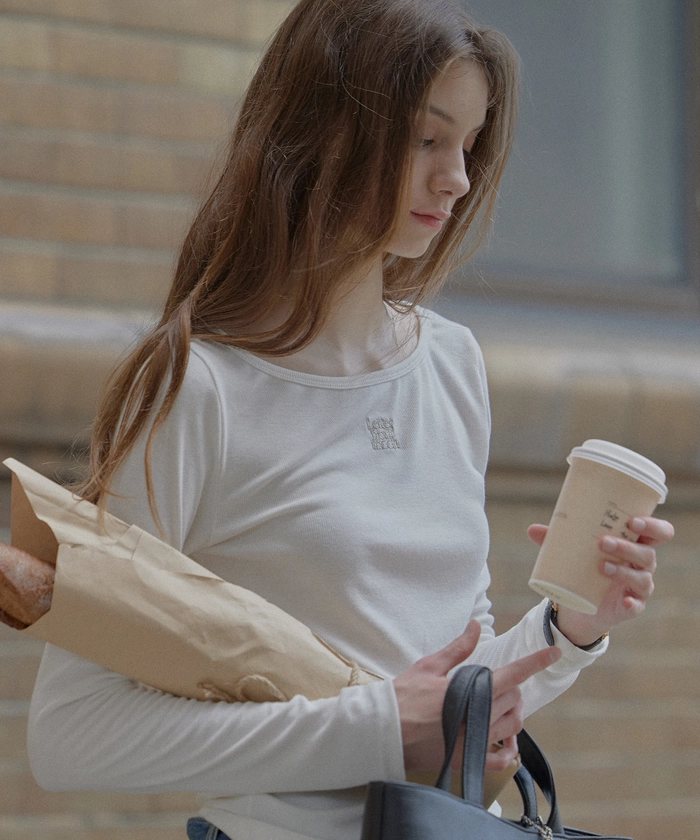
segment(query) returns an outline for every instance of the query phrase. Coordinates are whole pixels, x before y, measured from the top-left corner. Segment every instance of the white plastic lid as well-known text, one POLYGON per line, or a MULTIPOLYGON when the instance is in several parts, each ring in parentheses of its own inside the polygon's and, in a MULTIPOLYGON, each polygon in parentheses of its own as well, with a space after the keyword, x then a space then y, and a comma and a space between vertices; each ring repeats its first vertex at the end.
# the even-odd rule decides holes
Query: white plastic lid
POLYGON ((595 439, 589 439, 580 446, 573 449, 567 459, 569 465, 574 457, 592 460, 618 470, 646 484, 655 490, 660 496, 660 503, 664 503, 667 497, 666 476, 662 469, 649 459, 629 449, 607 441, 595 439))

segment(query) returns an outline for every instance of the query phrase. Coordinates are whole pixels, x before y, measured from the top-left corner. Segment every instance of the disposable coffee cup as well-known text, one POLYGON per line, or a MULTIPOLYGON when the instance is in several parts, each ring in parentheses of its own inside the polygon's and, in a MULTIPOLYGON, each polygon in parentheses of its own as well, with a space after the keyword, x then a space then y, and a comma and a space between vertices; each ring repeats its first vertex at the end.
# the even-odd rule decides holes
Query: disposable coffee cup
POLYGON ((656 464, 636 452, 607 441, 592 439, 574 448, 567 459, 570 466, 563 485, 545 538, 528 584, 538 593, 574 610, 591 615, 596 613, 610 585, 610 581, 600 570, 600 559, 607 556, 598 549, 599 538, 605 534, 635 542, 639 537, 628 529, 627 524, 635 516, 650 516, 658 504, 666 500, 665 474, 656 464))

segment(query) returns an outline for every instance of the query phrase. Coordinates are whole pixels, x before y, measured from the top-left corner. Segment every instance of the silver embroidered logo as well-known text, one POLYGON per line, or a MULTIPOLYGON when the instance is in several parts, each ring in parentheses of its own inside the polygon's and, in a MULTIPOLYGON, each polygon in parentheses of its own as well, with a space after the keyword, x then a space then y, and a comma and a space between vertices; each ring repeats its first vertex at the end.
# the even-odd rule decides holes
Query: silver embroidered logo
POLYGON ((400 449, 400 444, 395 434, 394 423, 393 419, 385 417, 370 418, 366 418, 367 428, 371 436, 373 450, 400 449))

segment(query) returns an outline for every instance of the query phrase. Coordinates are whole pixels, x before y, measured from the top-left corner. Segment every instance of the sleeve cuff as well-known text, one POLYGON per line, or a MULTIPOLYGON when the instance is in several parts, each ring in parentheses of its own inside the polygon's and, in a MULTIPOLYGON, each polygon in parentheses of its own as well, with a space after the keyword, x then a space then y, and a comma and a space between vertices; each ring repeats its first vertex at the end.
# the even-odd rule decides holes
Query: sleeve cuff
POLYGON ((580 647, 573 644, 555 625, 552 621, 552 601, 545 599, 540 606, 542 613, 542 625, 543 633, 546 643, 550 646, 556 645, 562 649, 565 658, 570 662, 575 661, 580 667, 584 667, 607 650, 609 640, 607 636, 587 647, 580 647))

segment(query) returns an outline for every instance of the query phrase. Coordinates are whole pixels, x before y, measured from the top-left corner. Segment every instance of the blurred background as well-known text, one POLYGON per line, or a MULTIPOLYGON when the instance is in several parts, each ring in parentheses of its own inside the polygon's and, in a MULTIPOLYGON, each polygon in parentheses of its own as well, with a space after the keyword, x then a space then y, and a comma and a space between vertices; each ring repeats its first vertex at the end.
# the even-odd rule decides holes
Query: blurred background
MULTIPOLYGON (((503 185, 491 243, 474 265, 453 275, 435 307, 472 328, 484 350, 490 380, 493 420, 492 458, 487 483, 492 538, 493 601, 499 630, 507 629, 538 599, 526 586, 536 552, 524 533, 529 522, 549 520, 571 448, 594 436, 637 449, 667 472, 670 495, 662 511, 677 527, 677 540, 660 551, 657 590, 643 618, 614 632, 610 652, 566 694, 527 722, 553 763, 566 822, 592 831, 628 834, 639 840, 700 837, 700 121, 700 9, 694 0, 472 0, 466 3, 480 23, 504 30, 524 59, 522 110, 516 147, 503 185)), ((288 0, 0 0, 0 457, 14 457, 54 478, 70 479, 79 472, 98 395, 110 368, 154 317, 168 287, 177 248, 219 159, 240 98, 267 38, 292 5, 288 0)), ((42 645, 0 625, 0 839, 17 840, 184 840, 184 820, 197 806, 189 795, 50 794, 40 790, 29 775, 24 742, 27 708, 42 645)), ((0 479, 0 539, 9 540, 10 474, 3 466, 0 479)))

